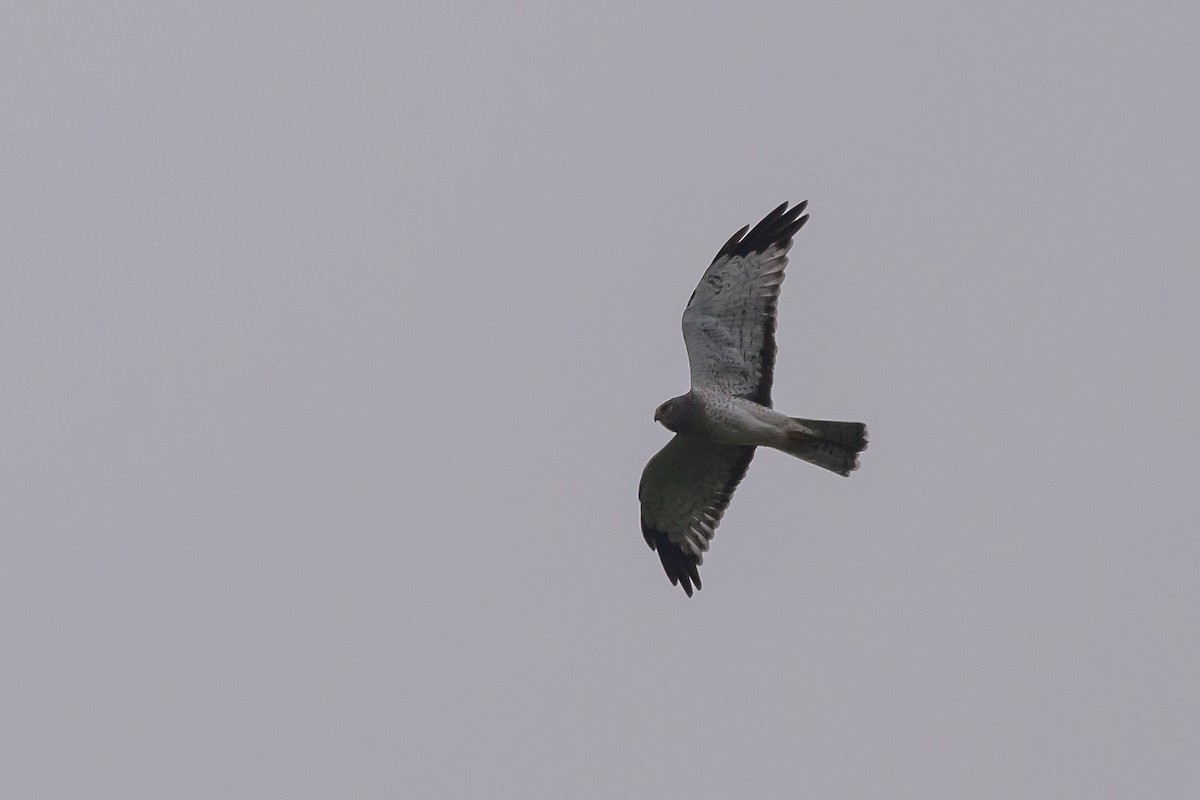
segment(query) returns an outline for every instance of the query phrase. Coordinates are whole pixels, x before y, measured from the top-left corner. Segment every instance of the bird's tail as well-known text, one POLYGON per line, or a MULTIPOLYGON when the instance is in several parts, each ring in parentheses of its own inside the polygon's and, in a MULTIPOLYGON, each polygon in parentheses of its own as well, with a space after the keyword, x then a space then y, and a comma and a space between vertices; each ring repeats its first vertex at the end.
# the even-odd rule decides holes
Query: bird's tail
POLYGON ((786 432, 783 444, 779 447, 782 451, 806 461, 845 476, 858 467, 858 454, 867 448, 867 430, 865 424, 857 422, 825 421, 796 418, 790 418, 791 425, 786 432))

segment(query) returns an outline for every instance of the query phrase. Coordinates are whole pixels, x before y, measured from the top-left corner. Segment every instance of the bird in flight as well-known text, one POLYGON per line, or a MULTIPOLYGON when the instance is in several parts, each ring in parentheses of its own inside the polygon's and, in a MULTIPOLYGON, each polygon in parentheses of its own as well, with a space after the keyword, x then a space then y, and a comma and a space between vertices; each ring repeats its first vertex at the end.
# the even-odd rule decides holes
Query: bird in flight
POLYGON ((689 598, 701 585, 698 567, 737 485, 741 481, 758 446, 771 447, 844 476, 858 467, 858 454, 867 447, 866 425, 856 422, 820 421, 786 416, 772 409, 771 391, 776 351, 776 307, 793 238, 808 220, 805 201, 793 207, 784 202, 753 227, 742 227, 719 251, 690 298, 683 315, 682 328, 690 366, 691 391, 660 404, 653 418, 676 434, 645 466, 639 488, 642 533, 651 549, 656 550, 672 586, 681 584, 689 598))

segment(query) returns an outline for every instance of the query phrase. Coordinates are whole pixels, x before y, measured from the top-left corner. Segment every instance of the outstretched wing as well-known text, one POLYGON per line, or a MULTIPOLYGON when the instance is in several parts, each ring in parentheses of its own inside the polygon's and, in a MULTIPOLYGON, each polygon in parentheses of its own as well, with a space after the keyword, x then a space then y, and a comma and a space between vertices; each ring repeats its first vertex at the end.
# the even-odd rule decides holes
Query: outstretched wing
POLYGON ((639 491, 642 531, 649 546, 657 551, 666 573, 674 586, 681 583, 688 596, 701 587, 698 567, 737 485, 745 475, 755 450, 754 446, 737 446, 713 444, 678 434, 648 462, 642 475, 639 491))
POLYGON ((775 353, 776 305, 793 237, 807 221, 805 201, 789 209, 786 202, 770 213, 752 229, 747 226, 738 231, 720 250, 691 297, 683 315, 683 333, 690 363, 692 389, 714 389, 770 406, 775 353))

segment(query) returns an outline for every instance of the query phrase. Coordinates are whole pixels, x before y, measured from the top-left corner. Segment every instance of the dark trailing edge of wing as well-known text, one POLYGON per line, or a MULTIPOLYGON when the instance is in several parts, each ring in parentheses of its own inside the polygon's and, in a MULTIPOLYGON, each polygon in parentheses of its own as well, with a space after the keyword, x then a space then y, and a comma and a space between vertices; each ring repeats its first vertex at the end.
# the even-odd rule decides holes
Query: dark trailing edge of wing
POLYGON ((807 222, 808 217, 804 212, 807 206, 807 199, 789 209, 787 201, 771 212, 752 228, 748 226, 742 228, 722 246, 714 261, 724 256, 740 256, 745 257, 758 252, 762 252, 773 245, 788 247, 794 236, 807 222))
MULTIPOLYGON (((698 572, 699 560, 670 539, 667 533, 646 525, 644 519, 642 523, 643 535, 648 545, 657 552, 665 572, 673 585, 681 585, 688 597, 693 596, 693 583, 696 591, 702 589, 701 580, 698 572)), ((727 480, 710 508, 719 514, 726 509, 736 488, 745 476, 756 448, 752 446, 742 447, 743 452, 730 468, 727 480)))

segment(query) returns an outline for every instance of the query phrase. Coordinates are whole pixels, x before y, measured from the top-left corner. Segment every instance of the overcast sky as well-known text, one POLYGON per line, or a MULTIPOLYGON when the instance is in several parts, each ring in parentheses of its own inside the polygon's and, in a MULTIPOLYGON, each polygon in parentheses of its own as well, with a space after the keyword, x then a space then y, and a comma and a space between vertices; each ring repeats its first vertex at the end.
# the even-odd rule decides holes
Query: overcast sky
POLYGON ((6 796, 30 798, 997 798, 1195 798, 1200 790, 1200 494, 1195 454, 1200 430, 1200 12, 1196 3, 1038 3, 642 4, 520 4, 12 3, 0 16, 0 351, 4 388, 0 396, 0 764, 6 796), (867 421, 872 443, 849 480, 774 452, 760 452, 717 533, 694 599, 670 585, 639 531, 636 487, 644 463, 670 436, 651 420, 656 404, 688 389, 679 314, 703 270, 730 233, 784 201, 808 198, 812 220, 797 237, 780 304, 775 404, 792 415, 867 421))

